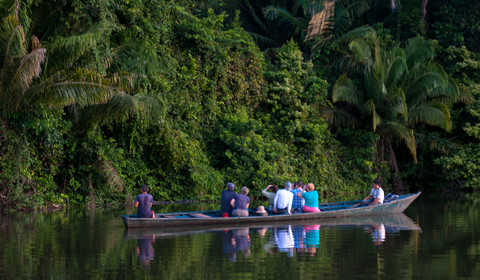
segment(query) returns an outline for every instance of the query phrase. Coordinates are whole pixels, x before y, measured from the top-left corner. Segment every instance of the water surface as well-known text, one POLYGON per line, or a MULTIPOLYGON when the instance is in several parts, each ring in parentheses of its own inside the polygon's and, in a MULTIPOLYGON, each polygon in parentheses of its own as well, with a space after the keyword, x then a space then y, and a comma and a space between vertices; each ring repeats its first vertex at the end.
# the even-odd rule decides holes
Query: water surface
MULTIPOLYGON (((401 215, 338 220, 325 220, 257 226, 248 228, 220 228, 209 231, 186 231, 172 234, 158 229, 140 230, 125 229, 119 215, 133 213, 133 209, 99 209, 95 211, 73 210, 42 214, 20 214, 0 217, 0 279, 480 279, 480 211, 478 207, 480 196, 472 196, 455 199, 451 197, 423 195, 401 215)), ((155 206, 155 213, 185 210, 211 210, 215 205, 155 206)))

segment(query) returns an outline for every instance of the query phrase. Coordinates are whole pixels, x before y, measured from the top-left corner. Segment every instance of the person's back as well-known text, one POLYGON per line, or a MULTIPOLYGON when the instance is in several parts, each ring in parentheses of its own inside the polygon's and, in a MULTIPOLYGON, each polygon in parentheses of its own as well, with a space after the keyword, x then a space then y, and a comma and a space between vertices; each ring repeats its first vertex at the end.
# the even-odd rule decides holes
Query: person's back
POLYGON ((297 196, 297 195, 299 192, 303 192, 303 184, 302 182, 298 182, 295 184, 295 188, 292 190, 290 191, 293 193, 292 210, 293 208, 292 212, 301 212, 302 207, 305 205, 305 202, 303 198, 297 196))
POLYGON ((135 200, 135 207, 139 208, 138 209, 137 212, 137 216, 140 218, 152 218, 153 216, 151 209, 151 207, 153 203, 153 197, 149 194, 147 193, 149 189, 147 185, 143 185, 142 188, 142 193, 138 195, 137 196, 135 200))
POLYGON ((233 190, 234 190, 234 184, 232 183, 228 183, 227 186, 227 190, 223 190, 221 196, 221 209, 222 213, 226 213, 229 215, 227 216, 232 216, 233 207, 232 207, 230 203, 233 198, 236 194, 233 190))
POLYGON ((274 212, 279 213, 290 213, 293 199, 293 193, 285 189, 281 189, 277 191, 274 201, 274 212))
POLYGON ((249 206, 250 200, 248 196, 249 191, 247 187, 244 187, 241 189, 241 193, 235 195, 233 199, 231 200, 231 204, 233 208, 232 215, 235 216, 242 216, 244 217, 249 216, 248 208, 249 206))

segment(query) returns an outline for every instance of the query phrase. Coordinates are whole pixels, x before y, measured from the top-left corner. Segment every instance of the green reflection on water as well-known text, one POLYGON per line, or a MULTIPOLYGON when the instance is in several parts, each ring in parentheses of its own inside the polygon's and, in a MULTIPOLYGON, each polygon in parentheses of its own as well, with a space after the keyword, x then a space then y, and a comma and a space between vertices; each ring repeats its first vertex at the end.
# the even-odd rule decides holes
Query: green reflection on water
MULTIPOLYGON (((465 200, 442 197, 423 196, 406 210, 406 214, 420 230, 401 229, 384 222, 384 237, 378 242, 378 224, 357 220, 359 224, 337 225, 323 223, 319 228, 311 231, 301 225, 281 225, 252 228, 234 231, 227 229, 208 232, 166 235, 161 232, 131 232, 124 229, 119 215, 135 213, 133 208, 99 209, 95 211, 73 210, 52 213, 20 214, 0 217, 0 279, 216 279, 230 277, 236 279, 417 279, 476 279, 480 278, 480 212, 478 206, 479 196, 472 196, 465 200), (152 248, 151 253, 144 249, 152 248), (146 263, 145 256, 151 259, 146 263)), ((209 210, 217 208, 215 204, 189 205, 154 205, 154 212, 209 210)))

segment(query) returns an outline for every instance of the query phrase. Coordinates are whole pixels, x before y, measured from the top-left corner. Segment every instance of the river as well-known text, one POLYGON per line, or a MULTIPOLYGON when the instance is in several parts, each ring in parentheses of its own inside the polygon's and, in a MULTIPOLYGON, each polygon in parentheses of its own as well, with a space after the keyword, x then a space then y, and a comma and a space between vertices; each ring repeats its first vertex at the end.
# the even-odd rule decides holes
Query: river
MULTIPOLYGON (((205 232, 183 232, 170 235, 154 230, 142 231, 125 229, 119 216, 134 213, 132 208, 108 208, 91 211, 76 209, 65 210, 49 213, 35 213, 0 216, 0 279, 303 279, 480 279, 480 195, 469 195, 461 197, 422 195, 403 214, 347 220, 316 221, 305 224, 281 224, 273 226, 268 225, 251 228, 222 229, 205 232)), ((216 205, 198 205, 164 205, 154 206, 155 213, 183 210, 212 210, 216 205)))

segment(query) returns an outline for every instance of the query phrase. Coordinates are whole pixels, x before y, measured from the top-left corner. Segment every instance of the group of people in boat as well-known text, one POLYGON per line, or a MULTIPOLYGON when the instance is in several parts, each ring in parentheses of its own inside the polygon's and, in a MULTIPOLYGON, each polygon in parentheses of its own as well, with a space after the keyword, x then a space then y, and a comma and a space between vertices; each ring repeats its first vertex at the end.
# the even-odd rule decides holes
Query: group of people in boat
MULTIPOLYGON (((284 187, 280 188, 275 185, 269 185, 261 192, 268 200, 269 206, 266 208, 263 206, 258 207, 256 212, 259 214, 291 214, 301 212, 320 212, 318 205, 318 194, 312 182, 305 185, 300 181, 294 184, 287 182, 284 187)), ((249 191, 247 187, 243 187, 238 195, 234 190, 235 187, 233 183, 227 183, 227 189, 222 191, 221 200, 221 210, 224 217, 240 217, 249 215, 248 208, 250 200, 247 195, 248 195, 249 191)))
MULTIPOLYGON (((320 212, 318 200, 318 194, 313 183, 309 183, 305 185, 300 180, 294 184, 286 182, 284 187, 280 188, 275 185, 269 185, 261 192, 268 200, 269 206, 265 208, 264 206, 259 206, 256 211, 257 214, 265 215, 270 214, 288 214, 314 212, 320 212)), ((234 192, 235 186, 231 181, 227 186, 227 188, 221 192, 221 212, 224 217, 244 217, 249 216, 249 212, 250 198, 248 197, 249 189, 244 186, 239 193, 234 192)), ((135 205, 138 209, 137 214, 138 218, 155 218, 155 214, 151 209, 153 202, 153 197, 148 192, 149 189, 147 185, 142 185, 142 193, 137 196, 135 200, 135 205)), ((379 203, 383 203, 384 197, 384 192, 378 180, 373 180, 372 187, 370 194, 361 202, 361 206, 373 205, 379 203)))

